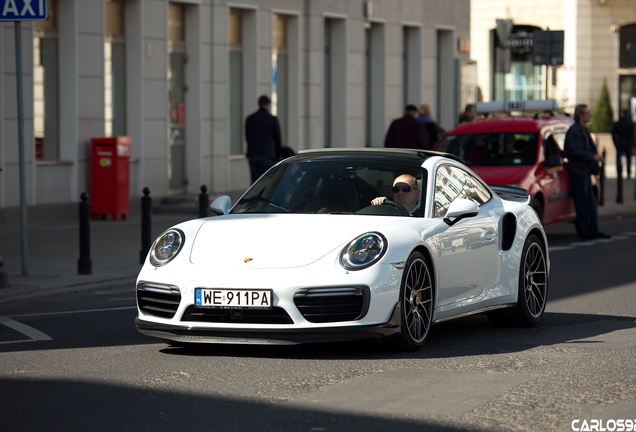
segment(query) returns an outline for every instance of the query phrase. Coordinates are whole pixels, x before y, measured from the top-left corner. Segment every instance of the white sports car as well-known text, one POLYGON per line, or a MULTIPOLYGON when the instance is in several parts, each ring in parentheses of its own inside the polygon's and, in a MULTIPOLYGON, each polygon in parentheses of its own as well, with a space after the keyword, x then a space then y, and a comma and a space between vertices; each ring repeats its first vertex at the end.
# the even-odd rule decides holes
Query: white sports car
POLYGON ((494 322, 533 325, 540 321, 545 309, 548 284, 549 263, 547 239, 536 213, 529 205, 526 190, 504 186, 488 186, 454 155, 406 149, 324 149, 303 151, 269 169, 232 207, 229 196, 218 197, 211 206, 217 216, 186 221, 169 229, 156 239, 136 282, 138 316, 135 323, 140 332, 175 345, 194 343, 289 344, 373 338, 383 338, 401 350, 414 350, 423 345, 434 323, 483 312, 494 322), (411 194, 414 201, 407 205, 402 196, 411 194), (397 182, 405 177, 413 181, 408 186, 397 182))

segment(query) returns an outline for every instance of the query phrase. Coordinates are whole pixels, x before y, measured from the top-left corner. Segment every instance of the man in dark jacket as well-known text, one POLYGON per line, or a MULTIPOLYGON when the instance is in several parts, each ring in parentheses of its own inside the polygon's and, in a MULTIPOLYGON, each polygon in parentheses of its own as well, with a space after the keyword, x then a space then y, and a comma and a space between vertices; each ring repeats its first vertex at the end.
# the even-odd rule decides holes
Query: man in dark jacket
POLYGON ((622 156, 624 155, 626 159, 626 171, 628 180, 631 176, 631 157, 634 146, 634 125, 630 117, 629 110, 623 110, 621 113, 621 117, 613 126, 612 134, 613 142, 616 148, 616 164, 618 175, 622 177, 622 156))
POLYGON ((591 176, 598 173, 598 163, 603 161, 603 157, 597 154, 597 149, 587 127, 591 118, 591 111, 587 105, 582 104, 575 106, 574 119, 576 123, 569 128, 566 135, 564 147, 564 153, 568 160, 567 164, 570 180, 570 188, 575 205, 577 230, 581 240, 588 240, 611 237, 598 231, 596 200, 591 181, 591 176))
POLYGON ((387 132, 385 139, 385 147, 400 148, 430 149, 428 134, 425 125, 416 119, 419 110, 413 105, 407 105, 403 117, 394 120, 391 124, 387 132))
POLYGON ((245 123, 245 135, 247 143, 247 156, 250 164, 251 178, 253 183, 280 159, 282 144, 280 126, 277 118, 270 113, 271 105, 271 101, 268 96, 262 95, 258 101, 259 109, 254 113, 247 117, 245 123))

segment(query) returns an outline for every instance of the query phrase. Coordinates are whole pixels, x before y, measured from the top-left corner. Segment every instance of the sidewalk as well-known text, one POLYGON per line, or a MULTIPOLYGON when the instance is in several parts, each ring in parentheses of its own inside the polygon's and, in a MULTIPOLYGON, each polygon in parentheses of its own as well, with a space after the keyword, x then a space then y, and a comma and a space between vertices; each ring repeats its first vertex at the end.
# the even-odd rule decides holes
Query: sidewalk
MULTIPOLYGON (((79 257, 79 224, 77 220, 67 224, 41 224, 28 226, 27 239, 27 276, 22 276, 22 235, 20 227, 0 227, 0 254, 5 263, 0 270, 8 274, 9 288, 0 288, 0 302, 18 300, 31 296, 125 285, 129 285, 132 292, 140 268, 139 259, 141 247, 141 218, 137 217, 126 220, 90 220, 90 256, 92 263, 92 275, 78 275, 77 264, 79 257)), ((151 239, 153 240, 166 229, 192 217, 185 215, 153 215, 151 225, 151 239)))
MULTIPOLYGON (((133 290, 137 275, 141 268, 139 257, 141 246, 141 219, 137 217, 126 220, 92 220, 90 224, 92 275, 77 275, 77 262, 79 258, 79 225, 77 221, 66 224, 45 224, 28 226, 27 276, 22 276, 21 241, 21 227, 0 227, 0 254, 5 263, 0 270, 8 274, 9 288, 0 288, 0 302, 20 300, 34 296, 128 285, 133 290)), ((617 215, 623 213, 636 213, 636 199, 634 199, 634 180, 624 180, 623 185, 624 204, 616 204, 616 178, 611 178, 606 180, 604 205, 598 208, 599 216, 617 215)), ((153 241, 163 230, 192 217, 187 215, 152 215, 152 237, 153 241)))

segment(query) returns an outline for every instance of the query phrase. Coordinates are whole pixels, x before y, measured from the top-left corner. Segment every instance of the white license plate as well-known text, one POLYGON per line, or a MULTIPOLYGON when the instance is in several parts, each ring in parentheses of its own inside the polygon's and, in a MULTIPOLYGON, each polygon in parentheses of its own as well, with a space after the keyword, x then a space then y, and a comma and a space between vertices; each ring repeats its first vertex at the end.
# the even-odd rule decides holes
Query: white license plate
POLYGON ((235 308, 270 309, 272 306, 272 290, 267 289, 259 290, 240 290, 195 288, 195 306, 199 307, 222 308, 235 308))

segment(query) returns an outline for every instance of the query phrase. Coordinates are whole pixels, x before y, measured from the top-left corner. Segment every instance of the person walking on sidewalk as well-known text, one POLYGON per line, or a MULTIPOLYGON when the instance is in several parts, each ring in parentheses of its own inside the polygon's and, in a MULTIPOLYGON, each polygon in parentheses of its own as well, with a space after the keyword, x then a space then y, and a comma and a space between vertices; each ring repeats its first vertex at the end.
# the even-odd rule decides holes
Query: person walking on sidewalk
POLYGON ((273 116, 270 112, 271 106, 271 101, 268 96, 264 95, 258 99, 259 109, 255 112, 247 117, 245 123, 245 135, 247 143, 247 156, 250 164, 251 178, 253 183, 280 159, 282 143, 280 127, 277 117, 273 116))
POLYGON ((427 130, 424 124, 416 119, 418 112, 417 106, 412 105, 407 105, 403 117, 393 120, 387 132, 385 139, 385 147, 390 148, 410 148, 427 150, 431 148, 429 142, 427 130))
POLYGON ((439 138, 445 131, 433 120, 430 107, 428 104, 422 104, 419 108, 419 114, 416 119, 420 121, 426 126, 429 142, 430 147, 433 148, 439 139, 439 138))
POLYGON ((617 172, 619 176, 622 176, 622 157, 624 154, 626 161, 626 169, 627 179, 631 178, 631 158, 634 147, 634 125, 630 117, 629 110, 621 110, 621 118, 613 125, 612 136, 613 142, 616 148, 616 162, 617 172))
POLYGON ((588 106, 584 104, 580 104, 575 107, 574 116, 575 124, 568 129, 565 140, 564 153, 568 160, 567 166, 570 177, 570 186, 576 210, 576 223, 578 234, 582 240, 588 240, 611 237, 598 230, 596 198, 592 187, 591 176, 599 174, 598 162, 603 162, 603 157, 597 154, 597 148, 587 128, 591 118, 591 112, 588 106))

